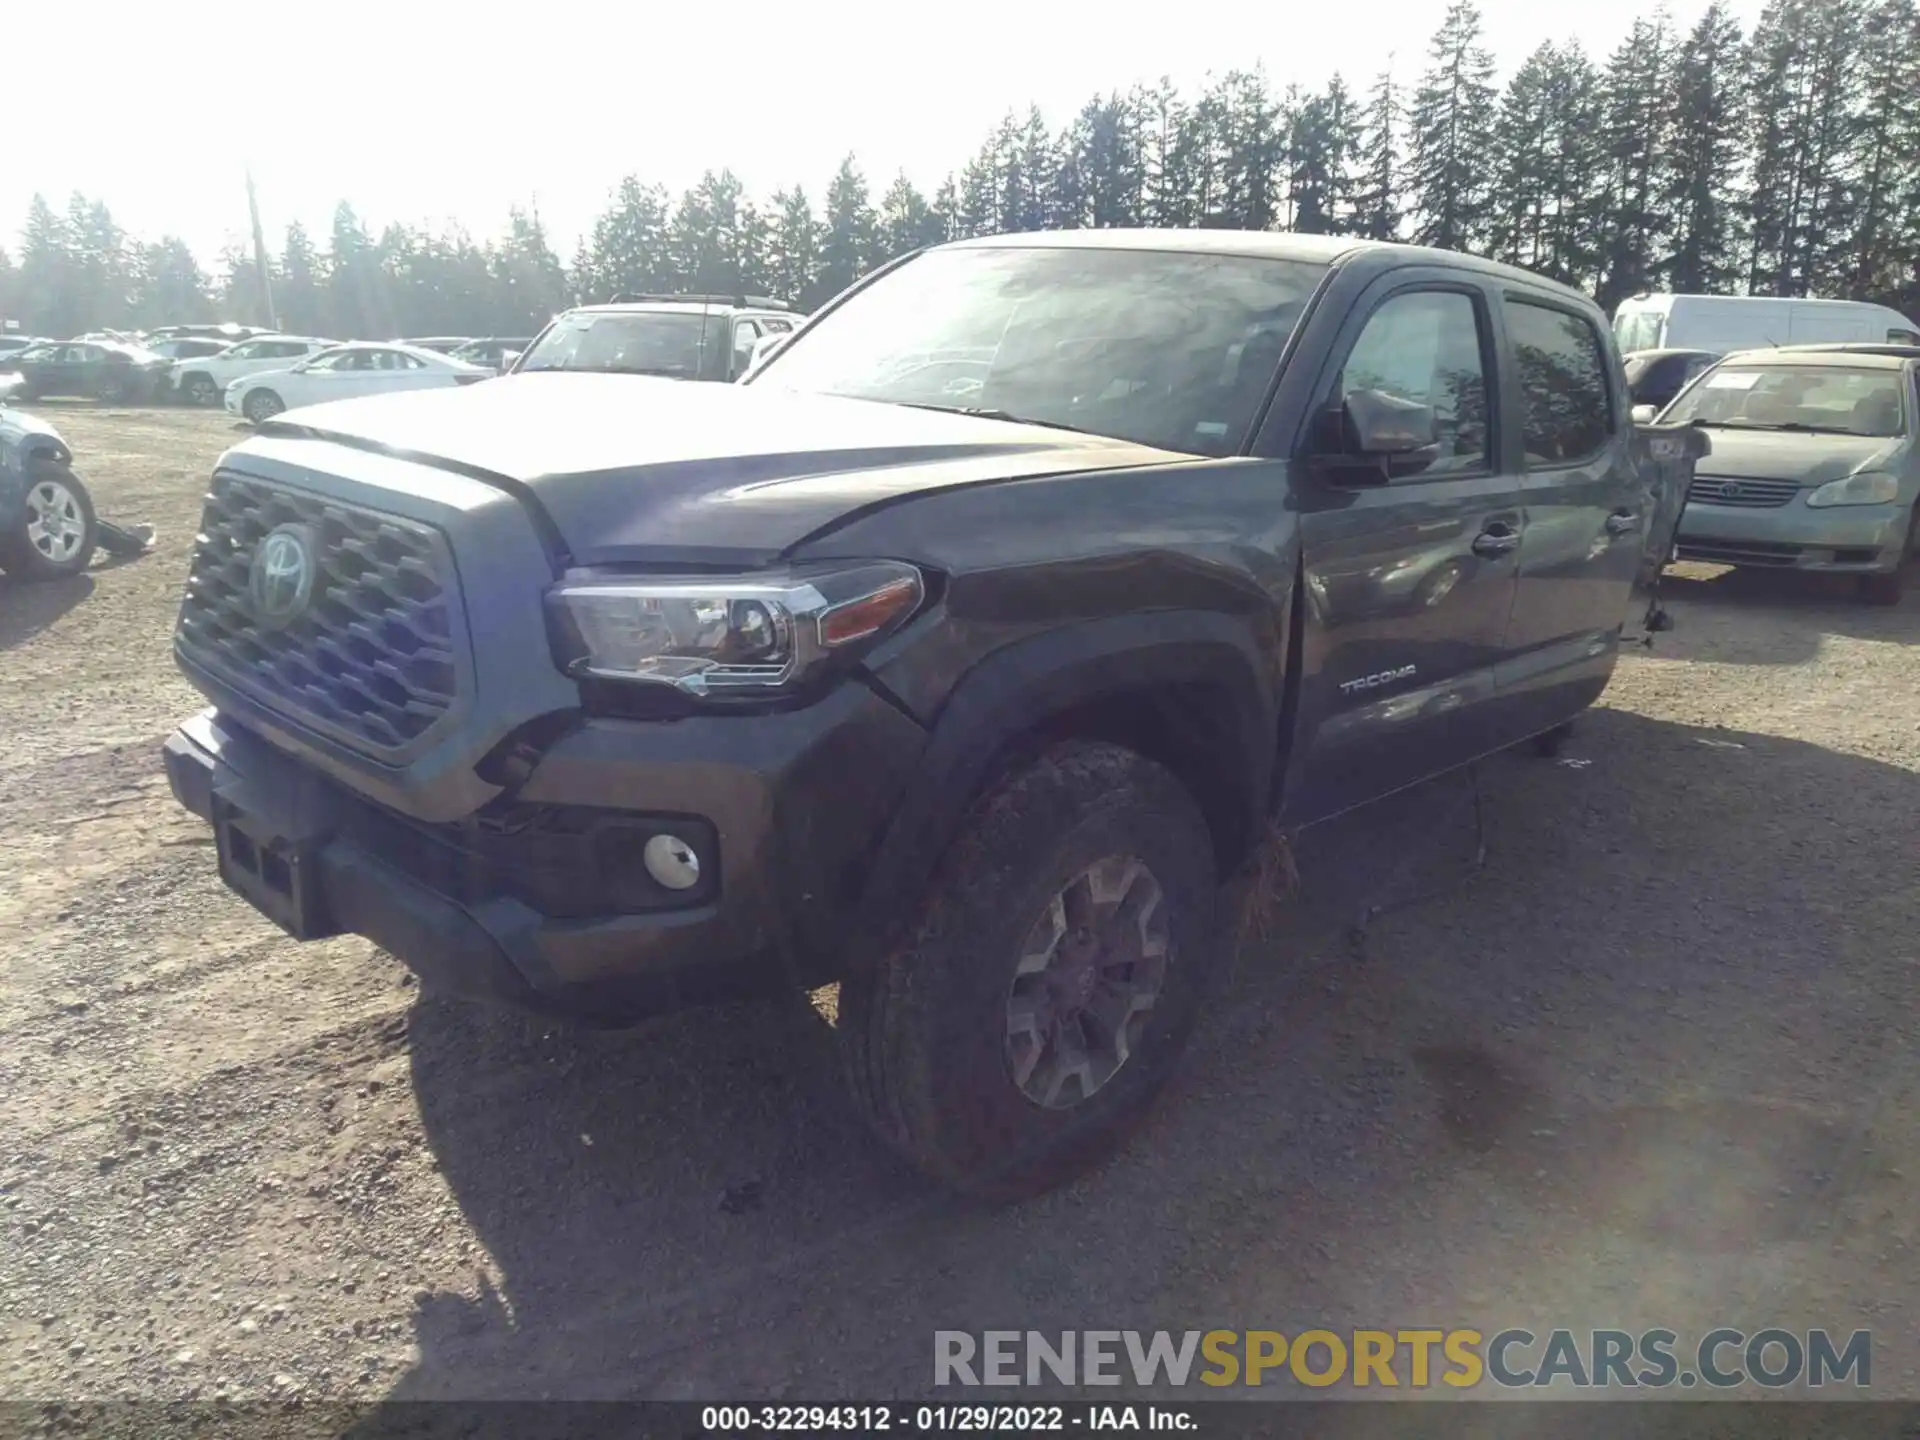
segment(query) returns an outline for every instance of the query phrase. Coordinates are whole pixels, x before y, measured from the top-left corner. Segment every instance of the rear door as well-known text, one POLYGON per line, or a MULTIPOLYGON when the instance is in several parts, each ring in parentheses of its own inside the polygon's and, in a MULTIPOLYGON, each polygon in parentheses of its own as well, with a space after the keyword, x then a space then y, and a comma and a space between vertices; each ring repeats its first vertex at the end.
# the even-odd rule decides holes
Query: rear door
POLYGON ((1377 391, 1433 409, 1438 441, 1367 482, 1362 471, 1335 469, 1307 454, 1296 467, 1306 606, 1299 715, 1288 765, 1285 819, 1296 825, 1318 820, 1475 757, 1494 697, 1494 678, 1515 597, 1525 498, 1512 444, 1503 439, 1493 297, 1476 276, 1425 266, 1384 277, 1367 292, 1343 328, 1315 407, 1322 415, 1357 391, 1377 391))
POLYGON ((1525 470, 1526 527, 1520 555, 1518 596, 1499 677, 1503 738, 1514 740, 1556 724, 1595 699, 1613 665, 1637 574, 1649 503, 1632 450, 1631 432, 1613 358, 1594 320, 1585 310, 1548 292, 1508 291, 1500 301, 1511 361, 1508 373, 1508 409, 1517 421, 1525 470))

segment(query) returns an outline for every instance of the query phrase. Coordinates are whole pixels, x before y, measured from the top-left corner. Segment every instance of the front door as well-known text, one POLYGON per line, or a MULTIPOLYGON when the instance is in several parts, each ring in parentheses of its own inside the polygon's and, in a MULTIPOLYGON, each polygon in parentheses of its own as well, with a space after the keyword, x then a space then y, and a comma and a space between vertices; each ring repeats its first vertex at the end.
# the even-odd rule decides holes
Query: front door
POLYGON ((1615 392, 1613 368, 1595 323, 1585 314, 1550 297, 1509 293, 1501 302, 1513 360, 1508 402, 1519 423, 1525 467, 1526 533, 1520 554, 1519 593, 1499 677, 1503 722, 1514 739, 1558 724, 1597 698, 1617 657, 1622 625, 1628 617, 1653 501, 1638 472, 1624 397, 1615 392))
POLYGON ((1341 338, 1343 359, 1316 408, 1338 406, 1356 392, 1371 390, 1432 408, 1437 443, 1395 462, 1386 478, 1302 462, 1293 498, 1301 513, 1305 603, 1302 686, 1282 819, 1307 824, 1465 762, 1480 753, 1517 581, 1517 558, 1525 522, 1524 481, 1504 453, 1498 409, 1487 402, 1498 390, 1497 350, 1488 294, 1475 279, 1440 270, 1390 276, 1362 303, 1341 338))

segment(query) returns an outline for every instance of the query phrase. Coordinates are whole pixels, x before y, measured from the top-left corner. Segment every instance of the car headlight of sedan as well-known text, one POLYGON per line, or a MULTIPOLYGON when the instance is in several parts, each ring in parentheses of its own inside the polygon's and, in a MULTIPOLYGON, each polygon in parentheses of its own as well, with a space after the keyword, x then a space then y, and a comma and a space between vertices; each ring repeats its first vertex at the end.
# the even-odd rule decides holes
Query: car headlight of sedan
POLYGON ((1807 497, 1807 505, 1818 508, 1891 503, 1898 498, 1898 481, 1895 476, 1880 472, 1865 472, 1824 484, 1813 490, 1807 497))
POLYGON ((848 662, 905 623, 921 606, 928 592, 922 572, 907 564, 887 561, 736 577, 607 577, 564 583, 549 591, 548 610, 556 660, 564 671, 577 677, 668 685, 693 695, 763 695, 791 688, 819 672, 848 662))

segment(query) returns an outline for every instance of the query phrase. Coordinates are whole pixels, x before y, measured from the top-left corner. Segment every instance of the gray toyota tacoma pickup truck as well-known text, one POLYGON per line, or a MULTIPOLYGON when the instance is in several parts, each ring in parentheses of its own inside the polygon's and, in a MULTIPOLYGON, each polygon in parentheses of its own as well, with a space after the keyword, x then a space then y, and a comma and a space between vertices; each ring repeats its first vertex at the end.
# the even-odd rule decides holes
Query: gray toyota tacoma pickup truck
POLYGON ((973 1194, 1010 1198, 1058 1183, 1112 1149, 1170 1074, 1224 952, 1217 891, 1274 828, 1302 826, 1562 726, 1600 695, 1665 559, 1701 433, 1636 427, 1604 316, 1580 294, 1518 270, 1434 250, 1282 234, 1089 231, 966 241, 907 256, 839 296, 738 386, 565 372, 320 406, 279 416, 218 461, 175 637, 178 662, 211 703, 165 744, 175 796, 214 827, 225 881, 294 936, 366 935, 437 987, 605 1024, 756 990, 835 983, 851 1086, 878 1132, 931 1176, 973 1194))

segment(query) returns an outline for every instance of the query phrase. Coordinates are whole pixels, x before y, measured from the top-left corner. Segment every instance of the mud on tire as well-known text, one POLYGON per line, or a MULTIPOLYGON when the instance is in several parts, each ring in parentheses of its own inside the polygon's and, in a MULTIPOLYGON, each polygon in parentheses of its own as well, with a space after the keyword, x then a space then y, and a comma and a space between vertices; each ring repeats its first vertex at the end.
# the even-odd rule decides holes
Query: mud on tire
MULTIPOLYGON (((842 984, 838 1023, 850 1086, 874 1129, 915 1166, 952 1189, 994 1200, 1014 1200, 1058 1185, 1106 1158, 1139 1122, 1179 1059, 1222 950, 1216 918, 1218 879, 1210 832, 1190 794, 1168 771, 1132 752, 1106 744, 1072 743, 1052 749, 990 791, 972 810, 900 945, 842 984), (1029 1097, 1016 1079, 1009 1004, 1022 956, 1035 954, 1034 937, 1054 929, 1052 902, 1091 868, 1116 878, 1107 892, 1125 894, 1104 934, 1147 935, 1135 896, 1158 894, 1151 925, 1165 952, 1152 1001, 1121 1061, 1090 1095, 1049 1106, 1029 1097)), ((1122 959, 1104 973, 1133 977, 1139 967, 1122 959)))

